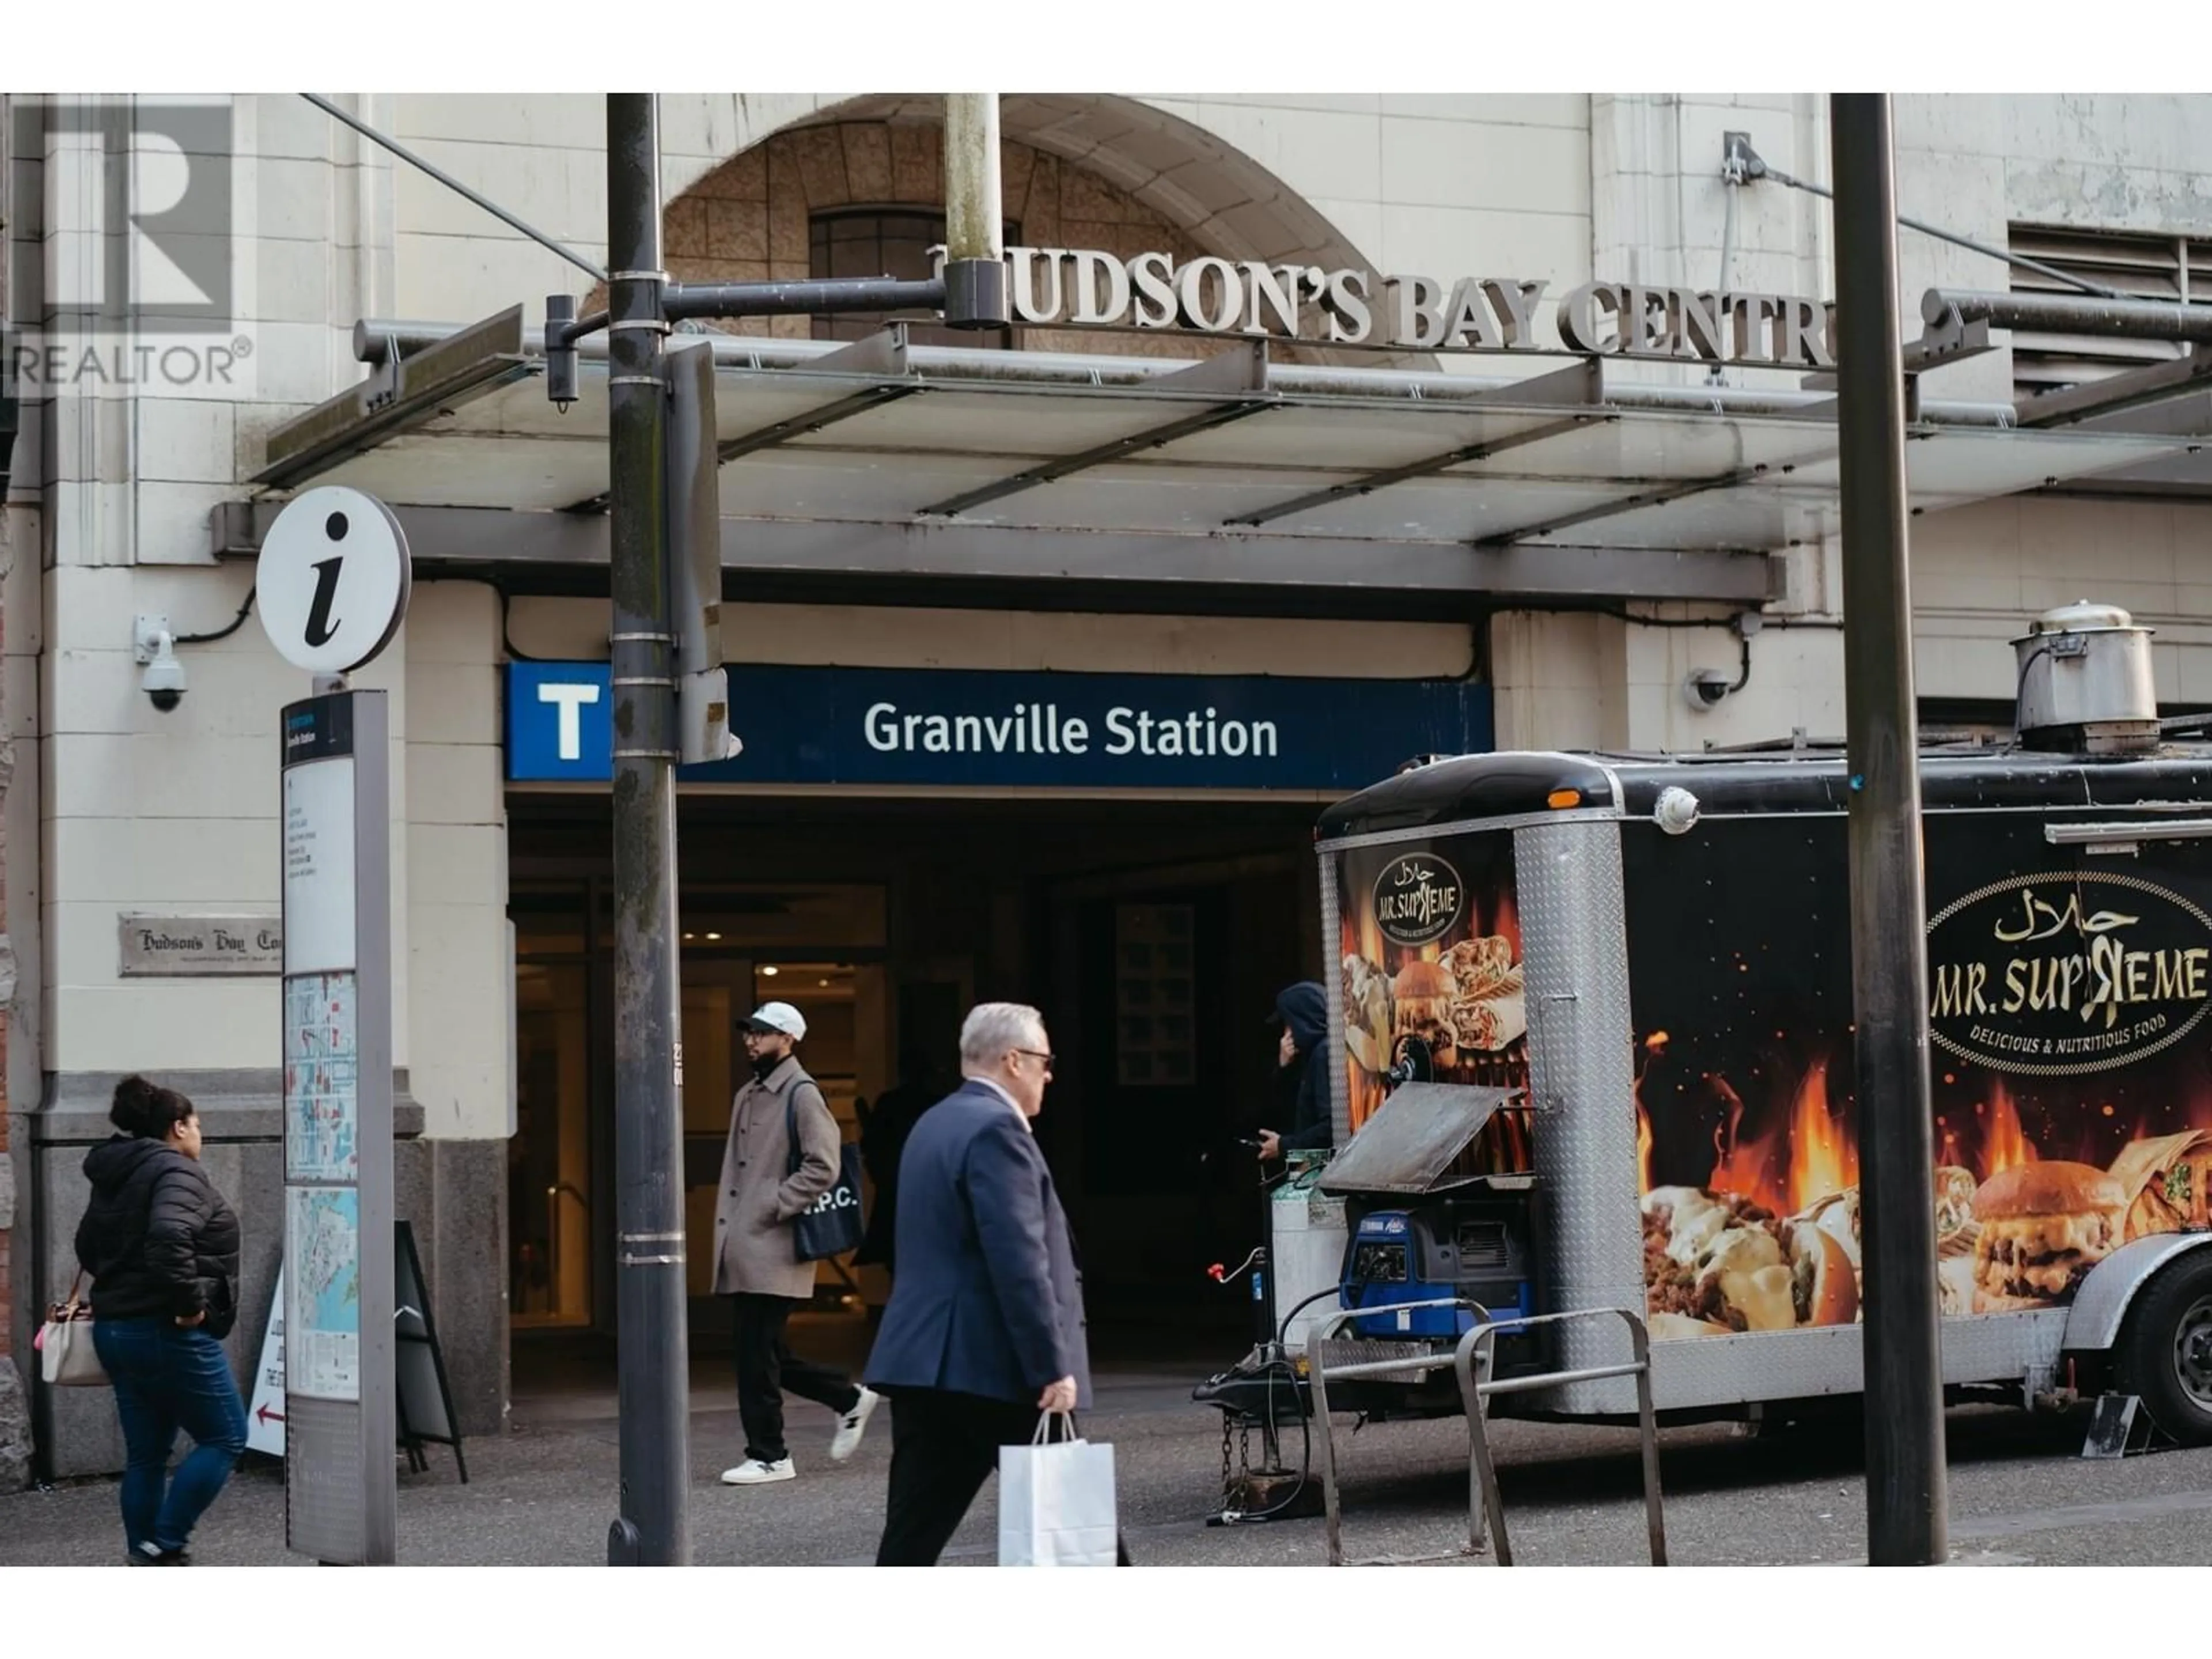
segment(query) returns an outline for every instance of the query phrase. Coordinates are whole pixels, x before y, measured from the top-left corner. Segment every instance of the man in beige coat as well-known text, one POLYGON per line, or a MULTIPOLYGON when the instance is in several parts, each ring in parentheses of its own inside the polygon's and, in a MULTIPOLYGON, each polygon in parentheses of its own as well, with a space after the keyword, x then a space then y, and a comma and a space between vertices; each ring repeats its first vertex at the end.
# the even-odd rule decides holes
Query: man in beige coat
POLYGON ((842 1136, 820 1091, 794 1056, 794 1045, 806 1032, 803 1016, 788 1004, 770 1001, 746 1023, 743 1041, 754 1075, 736 1095, 718 1194, 713 1291, 732 1300, 739 1413, 746 1437, 745 1461, 721 1474, 725 1485, 751 1486, 790 1480, 795 1473, 784 1437, 782 1395, 787 1392, 827 1405, 840 1419, 829 1454, 841 1462, 857 1447, 879 1397, 836 1371, 793 1355, 785 1341, 786 1323, 793 1310, 812 1299, 816 1264, 799 1260, 793 1222, 836 1182, 842 1136))

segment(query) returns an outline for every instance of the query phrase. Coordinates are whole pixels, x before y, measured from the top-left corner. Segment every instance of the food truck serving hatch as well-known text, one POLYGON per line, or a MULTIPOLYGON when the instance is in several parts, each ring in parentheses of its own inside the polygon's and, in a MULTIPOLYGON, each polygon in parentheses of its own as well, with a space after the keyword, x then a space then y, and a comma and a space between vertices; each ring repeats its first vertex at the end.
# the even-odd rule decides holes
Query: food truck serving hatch
POLYGON ((1498 1110, 1525 1097, 1521 1089, 1410 1082, 1401 1086, 1324 1170, 1317 1183, 1325 1193, 1346 1197, 1431 1197, 1479 1182, 1526 1189, 1534 1185, 1531 1176, 1493 1177, 1466 1169, 1463 1158, 1498 1110))

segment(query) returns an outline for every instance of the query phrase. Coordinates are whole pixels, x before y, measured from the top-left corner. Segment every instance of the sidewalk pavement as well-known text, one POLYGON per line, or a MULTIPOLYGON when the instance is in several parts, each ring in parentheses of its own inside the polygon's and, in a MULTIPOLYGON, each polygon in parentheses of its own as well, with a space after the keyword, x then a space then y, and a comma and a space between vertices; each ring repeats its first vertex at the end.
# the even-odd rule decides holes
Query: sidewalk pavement
MULTIPOLYGON (((1977 1408, 1949 1417, 1951 1540, 1960 1564, 2192 1565, 2212 1561, 2212 1449, 2107 1462, 2080 1460, 2082 1423, 1977 1408)), ((618 1440, 611 1378, 590 1367, 541 1367, 517 1389, 510 1433, 466 1443, 471 1481, 460 1485, 449 1449, 430 1447, 428 1473, 399 1473, 399 1554, 403 1565, 601 1565, 617 1487, 618 1440)), ((1771 1439, 1750 1438, 1723 1425, 1667 1431, 1661 1437, 1669 1555, 1677 1565, 1844 1564, 1863 1558, 1866 1525, 1858 1430, 1848 1425, 1771 1439)), ((717 1476, 743 1455, 727 1360, 709 1353, 694 1361, 690 1501, 694 1560, 700 1565, 867 1565, 880 1530, 890 1448, 889 1417, 881 1413, 848 1464, 828 1462, 831 1414, 804 1401, 787 1408, 799 1479, 769 1487, 726 1489, 717 1476)), ((1100 1370, 1085 1432, 1115 1447, 1121 1516, 1137 1565, 1322 1565, 1326 1556, 1319 1520, 1209 1528, 1204 1517, 1218 1504, 1223 1451, 1218 1415, 1190 1401, 1194 1368, 1157 1361, 1100 1370)), ((1646 1558, 1634 1431, 1501 1422, 1493 1431, 1516 1559, 1529 1565, 1636 1565, 1646 1558)), ((1352 1429, 1346 1419, 1338 1427, 1347 1551, 1355 1556, 1430 1554, 1464 1537, 1468 1486, 1464 1425, 1456 1420, 1352 1429)), ((103 1565, 123 1556, 114 1481, 104 1480, 0 1498, 0 1565, 103 1565)), ((283 1547, 283 1487, 274 1463, 252 1458, 203 1522, 194 1554, 206 1565, 306 1565, 283 1547)), ((995 1559, 995 1483, 988 1484, 948 1553, 946 1565, 990 1565, 995 1559)), ((842 1358, 846 1333, 795 1337, 801 1351, 842 1358)))

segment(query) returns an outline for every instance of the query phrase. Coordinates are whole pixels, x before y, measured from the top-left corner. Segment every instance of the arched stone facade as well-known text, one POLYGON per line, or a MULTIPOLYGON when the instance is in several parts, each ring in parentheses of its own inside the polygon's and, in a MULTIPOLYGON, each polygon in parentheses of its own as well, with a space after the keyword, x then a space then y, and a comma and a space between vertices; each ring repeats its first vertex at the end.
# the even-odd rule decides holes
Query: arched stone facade
MULTIPOLYGON (((1324 219, 1250 160, 1182 119, 1122 97, 1024 94, 1001 99, 1003 215, 1025 246, 1094 248, 1125 258, 1157 249, 1181 262, 1204 255, 1342 266, 1369 264, 1324 219)), ((874 95, 853 99, 785 126, 707 172, 669 203, 665 216, 665 264, 679 282, 805 280, 811 275, 810 227, 816 214, 847 208, 942 209, 941 100, 874 95)), ((1177 335, 1033 328, 1013 330, 1013 343, 1024 349, 1182 357, 1200 349, 1177 335)), ((793 317, 713 324, 728 332, 806 338, 813 332, 810 318, 793 317)), ((1323 361, 1335 355, 1316 348, 1278 346, 1280 361, 1323 361)), ((585 304, 587 311, 605 303, 599 289, 585 304)))

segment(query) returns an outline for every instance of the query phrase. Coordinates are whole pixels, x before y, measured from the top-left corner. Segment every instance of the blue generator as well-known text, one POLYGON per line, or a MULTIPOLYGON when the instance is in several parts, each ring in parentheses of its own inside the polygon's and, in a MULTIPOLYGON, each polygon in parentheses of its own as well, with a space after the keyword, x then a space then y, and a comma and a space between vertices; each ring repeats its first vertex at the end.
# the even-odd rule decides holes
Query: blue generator
MULTIPOLYGON (((1340 1303, 1346 1310, 1457 1297, 1476 1302, 1496 1317, 1537 1311, 1534 1269, 1526 1224, 1530 1208, 1525 1193, 1433 1200, 1405 1208, 1378 1208, 1362 1215, 1350 1231, 1340 1279, 1340 1303)), ((1352 1322, 1358 1336, 1380 1340, 1455 1340, 1471 1328, 1474 1316, 1462 1309, 1438 1307, 1379 1314, 1352 1322)), ((1502 1346, 1510 1332, 1499 1333, 1502 1346)))
MULTIPOLYGON (((1339 1305, 1344 1310, 1393 1309, 1352 1321, 1350 1335, 1375 1342, 1451 1344, 1472 1328, 1478 1316, 1451 1306, 1403 1310, 1398 1304, 1458 1297, 1480 1305, 1496 1323, 1547 1311, 1540 1261, 1542 1192, 1539 1178, 1526 1168, 1501 1167, 1480 1146, 1483 1131, 1498 1111, 1526 1112, 1521 1089, 1403 1082, 1322 1173, 1321 1188, 1344 1200, 1347 1239, 1339 1273, 1339 1305)), ((1522 1374, 1543 1369, 1551 1328, 1504 1324, 1492 1348, 1493 1376, 1522 1374)), ((1451 1389, 1447 1373, 1436 1376, 1424 1388, 1451 1389)))

